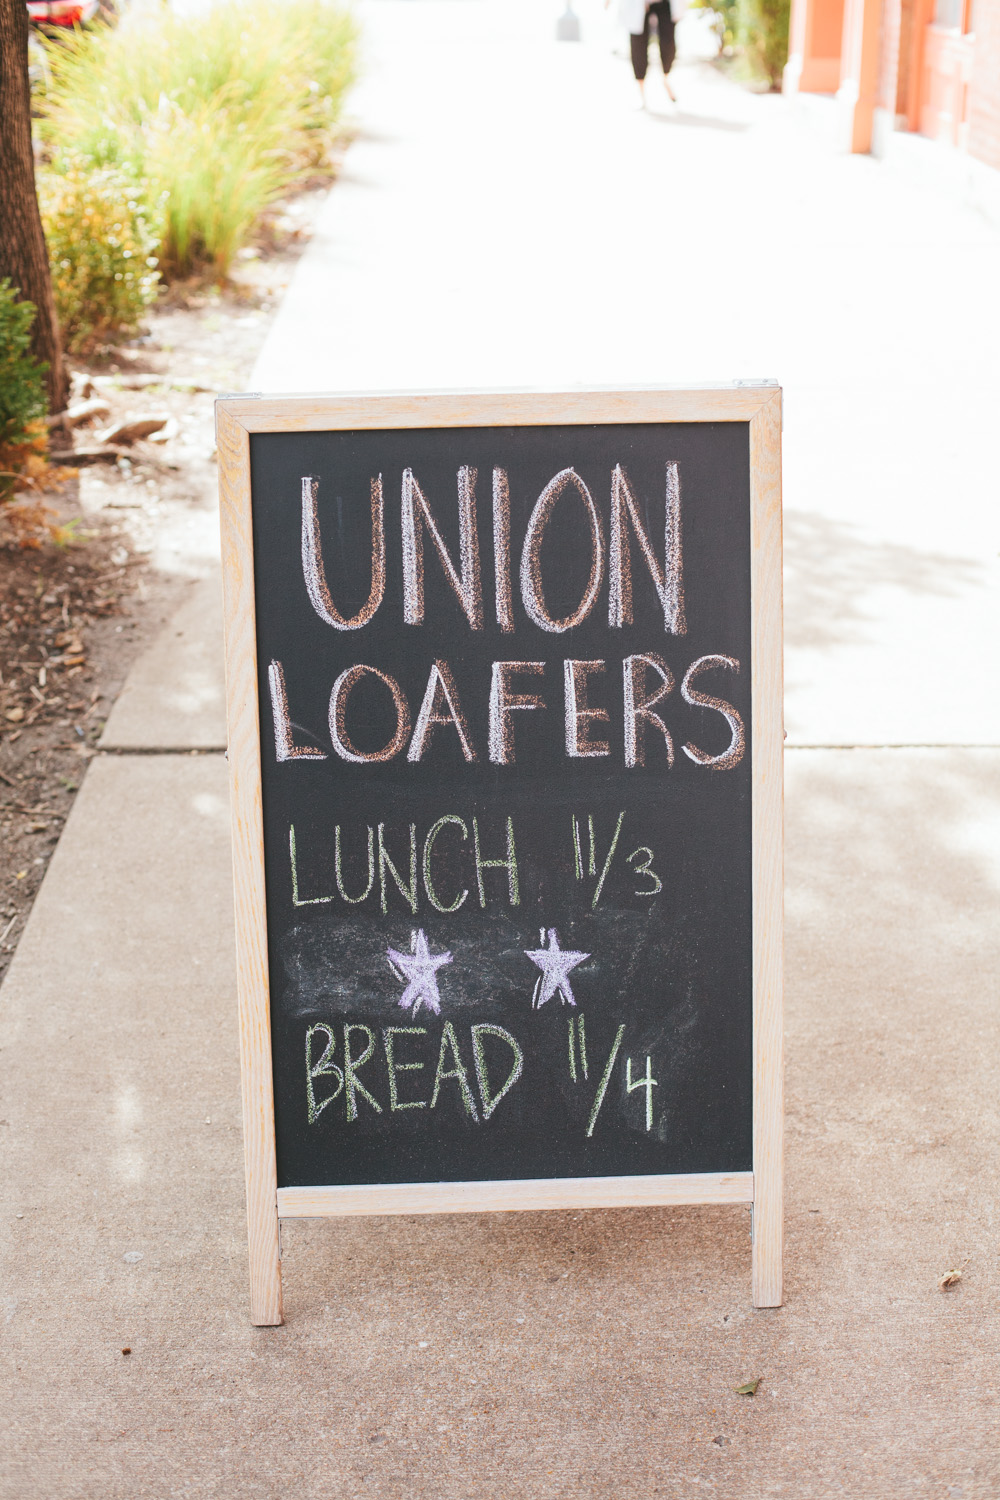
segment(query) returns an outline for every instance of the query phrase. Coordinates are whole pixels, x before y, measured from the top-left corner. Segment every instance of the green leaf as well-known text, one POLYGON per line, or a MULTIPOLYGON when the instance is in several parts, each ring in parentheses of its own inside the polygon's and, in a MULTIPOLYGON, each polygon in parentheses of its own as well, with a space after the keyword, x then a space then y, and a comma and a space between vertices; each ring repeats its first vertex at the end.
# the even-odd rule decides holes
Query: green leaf
POLYGON ((757 1377, 735 1388, 735 1393, 742 1396, 754 1396, 761 1382, 761 1377, 757 1377))

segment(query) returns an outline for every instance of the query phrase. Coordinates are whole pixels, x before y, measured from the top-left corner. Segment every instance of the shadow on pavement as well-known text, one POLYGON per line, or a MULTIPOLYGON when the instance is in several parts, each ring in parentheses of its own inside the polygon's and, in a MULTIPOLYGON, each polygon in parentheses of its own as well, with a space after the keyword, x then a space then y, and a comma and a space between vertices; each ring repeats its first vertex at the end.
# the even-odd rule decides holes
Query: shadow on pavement
POLYGON ((868 540, 853 524, 821 515, 788 509, 784 517, 785 561, 784 595, 788 645, 797 648, 824 648, 862 641, 870 637, 866 627, 874 618, 869 603, 876 592, 892 588, 913 595, 955 599, 972 588, 986 587, 985 567, 977 559, 925 552, 901 543, 868 540))

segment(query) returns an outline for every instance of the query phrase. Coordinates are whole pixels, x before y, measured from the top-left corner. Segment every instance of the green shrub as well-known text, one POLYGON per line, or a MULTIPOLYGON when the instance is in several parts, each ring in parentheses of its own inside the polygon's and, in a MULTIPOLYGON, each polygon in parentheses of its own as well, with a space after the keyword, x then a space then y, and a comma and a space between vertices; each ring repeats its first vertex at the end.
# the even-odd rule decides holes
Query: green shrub
POLYGON ((134 332, 146 308, 156 295, 159 274, 154 253, 160 237, 148 214, 141 189, 131 172, 122 166, 96 166, 91 158, 62 157, 39 176, 39 198, 51 267, 54 295, 64 346, 73 353, 85 353, 115 335, 134 332))
POLYGON ((39 448, 44 449, 44 418, 47 408, 44 380, 47 366, 33 358, 29 351, 32 327, 36 313, 36 306, 28 301, 17 301, 17 289, 12 288, 9 278, 0 281, 0 502, 9 499, 26 467, 39 448))
POLYGON ((151 201, 163 204, 162 266, 172 274, 187 274, 207 264, 222 276, 265 209, 323 162, 355 67, 356 26, 348 11, 324 0, 253 0, 244 6, 219 1, 196 15, 178 16, 165 7, 135 8, 114 31, 103 28, 69 37, 49 49, 50 75, 39 98, 42 135, 52 152, 66 146, 107 167, 124 167, 145 184, 151 201))
POLYGON ((766 78, 772 89, 780 88, 783 68, 787 60, 790 12, 790 0, 738 0, 739 25, 737 39, 759 73, 766 78))
POLYGON ((736 54, 739 64, 736 74, 765 82, 774 90, 780 87, 784 65, 787 59, 790 11, 790 0, 693 0, 696 7, 715 11, 722 48, 736 54))

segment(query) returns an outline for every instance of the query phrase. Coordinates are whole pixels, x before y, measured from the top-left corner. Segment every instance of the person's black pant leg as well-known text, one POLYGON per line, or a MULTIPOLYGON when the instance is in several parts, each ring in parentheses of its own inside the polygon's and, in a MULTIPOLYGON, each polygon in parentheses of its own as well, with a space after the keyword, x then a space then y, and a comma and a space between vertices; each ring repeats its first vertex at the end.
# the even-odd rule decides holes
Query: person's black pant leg
POLYGON ((648 66, 648 54, 650 35, 650 12, 647 10, 644 20, 644 25, 642 33, 638 35, 632 34, 630 38, 632 67, 636 80, 642 82, 645 78, 648 66))
POLYGON ((649 14, 655 14, 657 21, 659 47, 662 69, 665 76, 669 73, 676 56, 675 31, 669 0, 658 0, 650 8, 646 20, 646 28, 648 33, 649 21, 649 14))

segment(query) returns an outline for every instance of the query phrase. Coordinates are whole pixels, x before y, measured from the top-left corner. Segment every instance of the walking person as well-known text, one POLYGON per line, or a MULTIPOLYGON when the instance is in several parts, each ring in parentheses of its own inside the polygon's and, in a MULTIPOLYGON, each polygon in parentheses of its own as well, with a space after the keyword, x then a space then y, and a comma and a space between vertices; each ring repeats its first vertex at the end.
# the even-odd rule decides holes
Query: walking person
POLYGON ((651 18, 655 18, 664 85, 670 101, 677 102, 669 80, 669 73, 676 55, 675 38, 675 27, 670 0, 618 0, 619 20, 629 32, 632 68, 639 89, 641 104, 645 108, 645 88, 651 31, 651 18))

